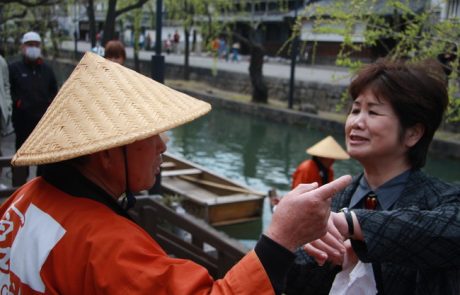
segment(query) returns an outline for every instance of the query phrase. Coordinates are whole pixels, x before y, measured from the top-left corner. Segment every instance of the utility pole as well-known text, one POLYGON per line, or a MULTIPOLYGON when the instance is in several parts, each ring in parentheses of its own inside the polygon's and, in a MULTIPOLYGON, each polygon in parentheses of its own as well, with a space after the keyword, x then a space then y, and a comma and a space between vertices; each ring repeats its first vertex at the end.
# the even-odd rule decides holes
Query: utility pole
MULTIPOLYGON (((288 104, 288 108, 292 110, 293 104, 294 95, 295 81, 295 71, 296 61, 298 53, 298 49, 299 37, 296 33, 292 42, 291 51, 291 65, 290 78, 289 89, 288 104)), ((293 26, 294 26, 297 19, 298 12, 299 0, 295 0, 294 15, 294 21, 293 26)))
POLYGON ((157 82, 164 83, 165 59, 162 55, 162 24, 163 0, 156 0, 156 34, 155 51, 155 55, 152 55, 151 59, 152 65, 152 71, 151 73, 152 79, 156 80, 157 82))
POLYGON ((78 28, 79 22, 78 18, 79 16, 77 12, 78 2, 78 0, 75 0, 74 3, 74 26, 75 26, 73 34, 74 36, 74 59, 77 60, 78 58, 78 50, 77 46, 78 42, 78 28))
MULTIPOLYGON (((152 70, 151 75, 154 80, 160 83, 164 84, 165 68, 165 59, 162 53, 162 24, 163 0, 156 0, 156 30, 155 55, 151 55, 151 62, 152 70)), ((148 190, 149 194, 162 194, 161 177, 161 167, 160 172, 156 175, 156 179, 153 187, 148 190)))

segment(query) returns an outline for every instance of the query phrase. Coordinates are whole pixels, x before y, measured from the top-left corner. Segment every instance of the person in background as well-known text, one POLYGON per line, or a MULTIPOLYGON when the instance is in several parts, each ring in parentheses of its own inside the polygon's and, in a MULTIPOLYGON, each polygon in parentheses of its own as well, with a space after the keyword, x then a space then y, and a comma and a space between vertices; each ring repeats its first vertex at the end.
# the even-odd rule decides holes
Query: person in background
POLYGON ((126 52, 125 47, 121 41, 117 40, 110 40, 112 41, 108 41, 105 47, 105 53, 104 57, 107 59, 122 65, 124 65, 124 64, 126 60, 126 52))
MULTIPOLYGON (((14 132, 12 125, 12 102, 10 90, 9 72, 8 65, 6 61, 2 55, 0 55, 0 107, 1 113, 0 124, 0 128, 1 136, 5 136, 10 134, 14 132)), ((0 153, 1 156, 1 150, 0 153)))
POLYGON ((351 157, 359 161, 364 170, 348 187, 333 198, 328 233, 319 240, 310 243, 298 251, 296 261, 288 276, 286 294, 390 294, 395 295, 416 294, 460 294, 460 188, 427 175, 421 171, 425 164, 430 143, 443 118, 443 114, 448 104, 448 95, 445 76, 439 63, 431 60, 418 63, 408 63, 383 59, 365 66, 356 74, 349 87, 352 105, 345 124, 345 134, 347 150, 351 157))
POLYGON ((239 57, 240 43, 236 41, 232 44, 231 52, 232 50, 232 62, 237 62, 239 61, 239 57))
POLYGON ((101 43, 102 41, 102 33, 97 33, 96 36, 96 45, 90 50, 94 53, 98 54, 100 56, 104 57, 105 53, 104 47, 103 47, 101 43))
POLYGON ((164 48, 168 56, 171 52, 172 42, 172 39, 171 34, 168 34, 167 38, 164 42, 164 48))
POLYGON ((173 50, 175 54, 179 54, 180 52, 178 51, 180 51, 179 47, 180 41, 180 35, 178 31, 179 30, 175 30, 175 32, 173 36, 173 50))
POLYGON ((335 160, 344 160, 349 159, 349 156, 331 135, 326 137, 311 147, 306 149, 306 153, 313 157, 304 161, 298 166, 292 176, 291 189, 302 183, 310 183, 317 182, 320 186, 334 180, 334 173, 332 167, 335 160))
POLYGON ((155 181, 166 147, 159 134, 193 120, 209 112, 211 108, 209 104, 174 90, 147 77, 88 51, 63 86, 40 123, 13 157, 12 165, 46 165, 45 174, 30 181, 16 191, 0 208, 1 223, 6 226, 0 244, 4 259, 0 279, 3 289, 14 294, 181 294, 281 294, 286 273, 294 258, 293 251, 301 245, 324 235, 330 210, 330 197, 350 183, 352 177, 346 176, 319 188, 310 184, 301 185, 284 197, 273 217, 271 223, 254 248, 220 280, 214 281, 205 268, 191 261, 168 256, 155 240, 132 220, 126 210, 136 201, 133 193, 150 188, 155 181))
MULTIPOLYGON (((0 138, 9 134, 13 132, 13 129, 11 120, 12 112, 12 102, 11 98, 10 89, 9 75, 8 64, 1 54, 0 56, 0 109, 1 113, 0 122, 0 138)), ((0 189, 4 188, 4 184, 0 184, 0 189)), ((3 154, 0 148, 0 156, 4 155, 3 154)), ((2 171, 0 167, 0 175, 2 171)))
MULTIPOLYGON (((57 82, 52 68, 45 63, 41 54, 41 49, 42 41, 40 35, 35 32, 28 32, 23 35, 21 48, 22 59, 10 64, 9 71, 11 94, 13 105, 12 120, 16 136, 16 151, 20 147, 35 127, 43 115, 55 96, 58 90, 57 82)), ((40 166, 37 171, 38 176, 41 172, 40 166)))

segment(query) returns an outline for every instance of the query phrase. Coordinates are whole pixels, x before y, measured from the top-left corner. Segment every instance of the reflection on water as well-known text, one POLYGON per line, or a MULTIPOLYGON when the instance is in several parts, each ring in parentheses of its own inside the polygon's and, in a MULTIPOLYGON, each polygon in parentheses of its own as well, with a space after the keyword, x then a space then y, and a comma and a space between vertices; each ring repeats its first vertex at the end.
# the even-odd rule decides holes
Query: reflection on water
MULTIPOLYGON (((274 187, 282 194, 289 191, 291 175, 299 163, 308 157, 304 150, 329 134, 323 132, 310 129, 306 126, 294 126, 270 121, 252 116, 214 107, 208 115, 169 132, 171 140, 168 144, 168 151, 204 166, 213 171, 248 185, 259 191, 265 192, 274 187)), ((446 159, 430 156, 425 170, 430 174, 445 180, 460 183, 460 160, 446 159)), ((361 172, 359 164, 354 160, 336 161, 334 167, 336 177, 346 174, 354 175, 361 172)), ((271 217, 267 203, 263 222, 265 228, 271 217)), ((343 147, 344 140, 342 135, 332 134, 343 147)), ((240 230, 251 230, 244 227, 240 230)), ((234 231, 230 228, 227 232, 234 231)))

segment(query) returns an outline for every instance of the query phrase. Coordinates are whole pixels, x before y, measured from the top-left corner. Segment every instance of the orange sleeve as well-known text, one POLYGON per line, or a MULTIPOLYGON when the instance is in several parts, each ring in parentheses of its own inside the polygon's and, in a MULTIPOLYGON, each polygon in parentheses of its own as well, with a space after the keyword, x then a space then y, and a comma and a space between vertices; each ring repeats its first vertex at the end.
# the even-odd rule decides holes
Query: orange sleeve
POLYGON ((60 245, 55 248, 55 255, 45 263, 42 273, 46 280, 59 281, 56 285, 65 286, 57 293, 74 294, 129 294, 184 295, 202 295, 206 294, 217 295, 224 294, 228 295, 235 294, 247 295, 254 294, 274 294, 271 283, 262 265, 254 251, 250 252, 240 261, 220 280, 214 280, 205 268, 189 260, 180 259, 169 257, 151 237, 136 225, 125 222, 120 226, 120 220, 105 220, 105 225, 101 224, 91 236, 82 241, 77 234, 61 241, 60 245), (73 257, 82 257, 77 266, 73 257), (53 265, 53 260, 60 261, 60 267, 53 265))
POLYGON ((139 272, 131 272, 124 270, 125 278, 120 282, 124 283, 116 289, 111 291, 109 294, 147 294, 170 295, 202 295, 206 294, 213 295, 229 294, 251 295, 255 294, 268 295, 275 295, 270 281, 262 265, 254 251, 251 251, 228 272, 222 279, 214 281, 205 268, 189 260, 177 259, 172 258, 165 255, 161 255, 150 261, 137 261, 144 271, 136 267, 139 272), (126 278, 126 273, 132 273, 131 278, 126 278), (126 284, 128 280, 130 283, 126 284))

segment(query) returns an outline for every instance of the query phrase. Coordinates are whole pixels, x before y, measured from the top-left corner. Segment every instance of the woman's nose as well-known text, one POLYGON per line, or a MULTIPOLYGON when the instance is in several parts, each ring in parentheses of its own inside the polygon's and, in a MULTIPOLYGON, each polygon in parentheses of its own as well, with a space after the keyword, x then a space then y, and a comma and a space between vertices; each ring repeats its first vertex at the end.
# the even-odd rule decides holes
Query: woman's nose
POLYGON ((362 113, 364 112, 361 112, 355 116, 352 122, 352 126, 353 128, 357 128, 362 129, 365 125, 365 119, 366 119, 364 114, 362 113))

